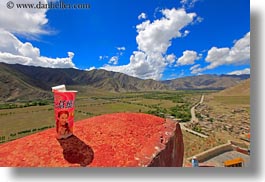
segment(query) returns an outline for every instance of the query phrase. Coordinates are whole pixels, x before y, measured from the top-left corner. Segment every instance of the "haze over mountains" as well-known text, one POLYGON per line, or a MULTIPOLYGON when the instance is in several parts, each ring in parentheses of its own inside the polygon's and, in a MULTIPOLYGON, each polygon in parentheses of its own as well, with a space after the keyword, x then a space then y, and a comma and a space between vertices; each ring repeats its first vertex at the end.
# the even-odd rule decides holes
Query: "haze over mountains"
POLYGON ((52 86, 63 84, 75 86, 87 86, 102 90, 115 92, 138 91, 172 90, 180 90, 209 89, 220 90, 234 86, 241 82, 243 80, 250 78, 250 75, 204 75, 185 77, 166 81, 144 80, 121 73, 114 72, 103 70, 96 70, 87 71, 69 68, 47 68, 21 65, 17 64, 10 64, 0 63, 0 101, 6 101, 43 99, 52 98, 51 89, 52 86))

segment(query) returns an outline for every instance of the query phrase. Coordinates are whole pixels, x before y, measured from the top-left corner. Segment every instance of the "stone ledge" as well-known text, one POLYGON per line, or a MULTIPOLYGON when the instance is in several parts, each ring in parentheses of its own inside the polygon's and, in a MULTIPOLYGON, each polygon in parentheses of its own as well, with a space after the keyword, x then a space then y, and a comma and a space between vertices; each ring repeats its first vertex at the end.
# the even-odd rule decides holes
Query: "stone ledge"
POLYGON ((181 130, 179 124, 171 120, 160 118, 152 115, 136 113, 115 113, 89 118, 75 123, 74 130, 74 136, 61 140, 57 140, 54 128, 50 129, 31 135, 0 145, 0 166, 25 167, 77 167, 84 166, 91 167, 136 167, 159 166, 182 166, 184 150, 183 145, 183 140, 181 130))

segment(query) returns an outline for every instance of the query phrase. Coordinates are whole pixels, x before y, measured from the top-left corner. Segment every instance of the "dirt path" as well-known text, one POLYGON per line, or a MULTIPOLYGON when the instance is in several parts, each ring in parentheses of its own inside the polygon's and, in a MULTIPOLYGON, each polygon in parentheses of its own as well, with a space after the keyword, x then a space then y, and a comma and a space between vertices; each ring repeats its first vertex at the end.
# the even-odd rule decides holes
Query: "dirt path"
POLYGON ((204 95, 202 95, 200 101, 201 102, 199 102, 192 107, 190 111, 191 111, 191 120, 188 122, 184 123, 180 123, 181 129, 186 131, 195 135, 203 138, 207 138, 208 136, 195 131, 190 129, 185 126, 187 124, 193 122, 199 122, 199 121, 195 114, 195 109, 198 105, 202 104, 204 99, 204 95))
POLYGON ((199 102, 191 108, 191 121, 189 122, 198 122, 199 121, 195 114, 195 109, 198 105, 202 104, 204 99, 204 95, 202 95, 200 101, 201 102, 199 102))

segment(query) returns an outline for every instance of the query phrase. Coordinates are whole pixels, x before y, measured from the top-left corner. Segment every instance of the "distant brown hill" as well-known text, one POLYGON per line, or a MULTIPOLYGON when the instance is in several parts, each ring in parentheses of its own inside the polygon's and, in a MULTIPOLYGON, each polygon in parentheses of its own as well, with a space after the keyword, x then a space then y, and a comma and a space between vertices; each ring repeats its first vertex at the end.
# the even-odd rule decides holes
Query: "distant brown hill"
POLYGON ((219 92, 218 95, 227 96, 250 96, 250 79, 249 79, 241 81, 239 84, 238 84, 232 87, 226 89, 219 92))
POLYGON ((251 76, 249 75, 199 75, 197 76, 192 76, 174 79, 172 80, 162 81, 166 84, 172 88, 178 90, 189 90, 200 89, 204 90, 204 89, 208 90, 212 89, 213 90, 222 90, 233 86, 236 85, 242 81, 242 80, 247 79, 251 76))
POLYGON ((152 80, 144 80, 137 78, 121 73, 114 72, 103 70, 97 70, 85 71, 76 69, 68 68, 48 68, 29 66, 25 66, 17 64, 10 64, 0 63, 0 101, 26 100, 30 99, 32 100, 39 99, 52 98, 51 87, 56 85, 63 84, 74 86, 86 86, 107 91, 117 92, 136 91, 168 90, 170 89, 168 86, 158 81, 152 80))
POLYGON ((33 100, 41 98, 42 99, 51 98, 52 94, 51 93, 44 90, 46 85, 41 82, 38 81, 33 78, 29 77, 24 74, 9 67, 9 65, 3 64, 0 63, 0 101, 6 101, 25 100, 29 100, 33 99, 33 100))
POLYGON ((51 87, 56 85, 65 84, 69 86, 75 86, 77 87, 82 86, 82 90, 86 87, 111 92, 132 92, 139 91, 184 90, 205 89, 220 90, 234 86, 243 80, 249 78, 249 75, 203 75, 187 77, 164 81, 156 81, 151 79, 145 80, 126 75, 126 74, 97 69, 89 71, 80 70, 71 68, 48 68, 31 66, 27 66, 16 64, 10 64, 0 63, 0 101, 31 100, 52 98, 51 87))

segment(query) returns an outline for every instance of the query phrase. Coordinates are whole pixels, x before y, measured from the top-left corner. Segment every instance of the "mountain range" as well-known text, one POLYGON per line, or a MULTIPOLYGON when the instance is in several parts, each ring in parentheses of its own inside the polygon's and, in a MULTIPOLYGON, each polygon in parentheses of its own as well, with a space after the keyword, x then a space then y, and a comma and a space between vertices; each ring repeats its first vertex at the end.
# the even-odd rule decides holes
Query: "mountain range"
POLYGON ((70 68, 48 68, 31 66, 27 66, 16 64, 12 64, 0 63, 0 101, 32 100, 52 98, 51 87, 62 84, 73 86, 85 86, 101 90, 115 92, 125 92, 165 90, 186 90, 203 89, 220 90, 234 86, 243 80, 250 78, 250 75, 206 75, 192 76, 163 81, 158 81, 150 79, 145 80, 127 75, 126 74, 98 69, 100 70, 95 69, 90 71, 87 71, 70 68))

